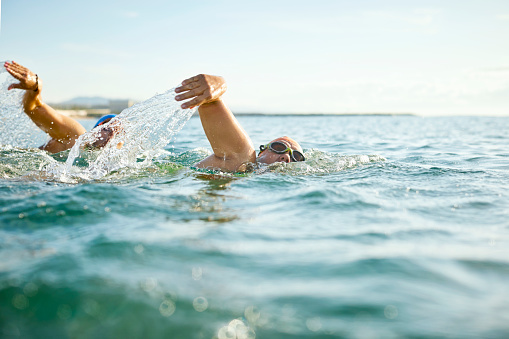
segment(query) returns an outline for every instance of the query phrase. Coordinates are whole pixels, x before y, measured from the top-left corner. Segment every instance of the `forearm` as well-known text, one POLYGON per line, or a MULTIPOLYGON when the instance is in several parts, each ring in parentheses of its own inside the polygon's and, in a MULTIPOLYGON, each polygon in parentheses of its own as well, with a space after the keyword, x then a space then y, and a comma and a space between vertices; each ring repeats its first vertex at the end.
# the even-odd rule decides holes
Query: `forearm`
POLYGON ((31 112, 37 107, 42 105, 43 104, 41 96, 41 92, 39 88, 37 91, 31 90, 26 90, 23 99, 23 106, 24 110, 27 115, 31 112))
POLYGON ((32 90, 27 90, 23 99, 23 108, 28 117, 42 130, 48 134, 51 138, 61 142, 67 143, 76 139, 82 134, 86 132, 85 128, 75 120, 71 118, 58 113, 51 107, 43 102, 41 97, 40 90, 36 92, 32 90))
POLYGON ((233 114, 223 102, 220 98, 219 100, 201 105, 198 110, 203 128, 208 139, 216 156, 222 158, 230 158, 241 157, 246 158, 246 155, 254 154, 254 150, 250 140, 247 134, 243 129, 233 114))

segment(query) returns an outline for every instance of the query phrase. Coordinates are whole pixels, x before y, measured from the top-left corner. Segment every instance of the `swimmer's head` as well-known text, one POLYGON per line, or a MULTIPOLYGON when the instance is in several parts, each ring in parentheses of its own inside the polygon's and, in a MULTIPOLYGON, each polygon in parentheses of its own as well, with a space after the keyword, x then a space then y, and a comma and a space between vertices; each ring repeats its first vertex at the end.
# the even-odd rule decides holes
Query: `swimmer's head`
MULTIPOLYGON (((115 128, 111 126, 105 126, 100 128, 95 131, 96 136, 96 140, 87 146, 90 148, 103 148, 115 134, 115 128)), ((113 114, 110 114, 101 117, 96 123, 93 128, 94 129, 99 126, 102 126, 107 123, 117 115, 113 114)))
POLYGON ((117 115, 113 114, 108 114, 110 115, 105 115, 100 118, 96 123, 93 128, 104 124, 107 123, 117 115))
POLYGON ((114 132, 112 128, 108 127, 105 127, 101 129, 96 133, 96 138, 94 142, 93 142, 89 145, 93 148, 102 148, 106 146, 106 145, 114 135, 114 132))
POLYGON ((303 161, 305 160, 303 153, 302 147, 294 140, 289 137, 285 136, 273 140, 267 144, 260 146, 260 152, 257 159, 258 162, 267 164, 271 164, 275 162, 287 162, 285 163, 303 161))

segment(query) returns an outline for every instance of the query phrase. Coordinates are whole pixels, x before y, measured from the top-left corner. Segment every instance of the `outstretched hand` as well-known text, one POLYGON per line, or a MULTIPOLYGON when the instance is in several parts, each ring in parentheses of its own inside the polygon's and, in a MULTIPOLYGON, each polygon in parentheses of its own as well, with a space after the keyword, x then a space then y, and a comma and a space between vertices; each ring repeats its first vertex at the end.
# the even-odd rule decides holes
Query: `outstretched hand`
POLYGON ((178 101, 192 99, 180 105, 183 109, 191 108, 215 101, 219 99, 223 95, 226 90, 226 85, 225 81, 222 77, 202 74, 183 80, 181 87, 180 86, 175 89, 175 93, 183 93, 174 97, 178 101))
POLYGON ((11 63, 7 62, 3 63, 5 68, 13 77, 19 81, 19 83, 14 83, 9 86, 7 90, 15 89, 32 90, 37 91, 39 88, 39 83, 37 75, 32 72, 27 68, 13 61, 11 63))

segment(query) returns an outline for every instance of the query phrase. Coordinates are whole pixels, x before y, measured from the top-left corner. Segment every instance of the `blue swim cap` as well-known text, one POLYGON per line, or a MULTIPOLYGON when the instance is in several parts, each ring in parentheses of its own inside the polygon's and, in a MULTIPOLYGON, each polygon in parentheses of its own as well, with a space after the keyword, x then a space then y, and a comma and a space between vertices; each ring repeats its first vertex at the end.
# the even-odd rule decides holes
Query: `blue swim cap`
POLYGON ((96 123, 93 128, 94 128, 102 124, 105 120, 110 119, 116 117, 116 115, 114 114, 108 114, 110 115, 105 115, 100 118, 96 123))

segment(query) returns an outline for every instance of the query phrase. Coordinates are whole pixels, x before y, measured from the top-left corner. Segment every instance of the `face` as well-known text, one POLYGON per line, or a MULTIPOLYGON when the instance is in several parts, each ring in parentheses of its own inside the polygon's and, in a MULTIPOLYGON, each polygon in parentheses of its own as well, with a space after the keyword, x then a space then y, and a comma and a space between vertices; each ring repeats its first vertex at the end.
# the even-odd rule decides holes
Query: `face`
POLYGON ((95 142, 93 142, 92 146, 98 148, 103 148, 109 141, 113 136, 113 131, 109 128, 103 128, 99 133, 98 137, 95 142))
MULTIPOLYGON (((108 126, 109 127, 102 127, 98 133, 98 136, 95 142, 92 143, 91 146, 96 148, 100 148, 104 147, 113 136, 114 135, 113 130, 112 128, 108 126)), ((107 123, 112 119, 110 118, 111 119, 107 119, 98 126, 98 127, 103 125, 107 123)))
MULTIPOLYGON (((260 163, 269 164, 276 162, 283 162, 288 163, 292 161, 289 150, 283 154, 276 153, 269 149, 265 149, 267 150, 262 151, 256 160, 260 163)), ((301 146, 294 140, 290 138, 285 136, 280 138, 275 139, 270 142, 271 143, 275 141, 281 141, 293 150, 296 150, 303 153, 301 146)))

